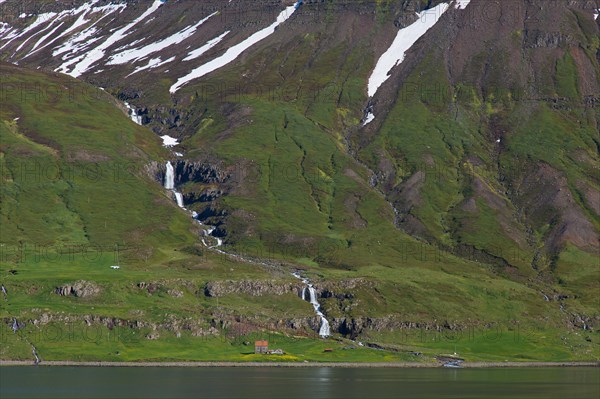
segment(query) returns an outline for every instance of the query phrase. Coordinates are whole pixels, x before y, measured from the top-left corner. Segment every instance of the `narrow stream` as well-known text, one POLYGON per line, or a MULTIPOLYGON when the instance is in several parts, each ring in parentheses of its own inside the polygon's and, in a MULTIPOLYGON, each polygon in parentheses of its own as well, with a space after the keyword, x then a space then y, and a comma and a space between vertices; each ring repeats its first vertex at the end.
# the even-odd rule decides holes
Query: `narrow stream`
MULTIPOLYGON (((302 299, 311 303, 317 316, 319 316, 321 323, 318 334, 324 338, 329 337, 331 334, 329 322, 321 311, 321 307, 317 299, 316 291, 312 284, 307 278, 303 277, 295 271, 292 275, 300 280, 306 285, 302 291, 302 299)), ((200 225, 206 227, 203 234, 201 241, 205 246, 218 252, 233 257, 252 263, 261 263, 254 261, 250 261, 239 255, 229 253, 219 249, 223 244, 223 240, 219 237, 213 235, 216 230, 216 226, 204 225, 198 218, 198 214, 192 211, 191 215, 200 225), (215 244, 211 245, 205 239, 209 237, 215 240, 215 244)), ((172 192, 179 207, 185 209, 182 193, 175 189, 175 172, 172 164, 169 160, 166 164, 166 170, 164 182, 164 188, 172 192)))

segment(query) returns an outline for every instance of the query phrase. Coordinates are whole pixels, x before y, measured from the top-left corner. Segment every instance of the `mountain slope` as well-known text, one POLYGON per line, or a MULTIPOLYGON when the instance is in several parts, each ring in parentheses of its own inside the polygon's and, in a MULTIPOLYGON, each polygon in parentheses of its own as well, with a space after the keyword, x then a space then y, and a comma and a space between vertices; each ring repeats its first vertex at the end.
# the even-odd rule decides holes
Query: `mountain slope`
POLYGON ((128 246, 177 245, 194 242, 186 217, 175 210, 161 192, 160 187, 145 176, 144 167, 152 158, 157 159, 164 151, 160 146, 159 139, 150 135, 125 117, 113 98, 99 89, 56 74, 51 76, 3 64, 1 72, 4 91, 2 102, 2 150, 3 242, 15 245, 34 243, 53 246, 63 243, 78 243, 82 245, 98 245, 104 248, 120 245, 128 246))
MULTIPOLYGON (((430 345, 402 335, 421 330, 464 335, 471 328, 507 327, 502 342, 494 347, 482 335, 474 346, 462 341, 462 350, 506 358, 591 358, 597 349, 598 231, 600 224, 598 209, 598 25, 593 16, 596 5, 591 1, 549 2, 526 0, 491 7, 486 1, 306 2, 295 10, 290 2, 239 2, 207 2, 196 8, 193 2, 122 2, 55 16, 46 14, 70 9, 71 5, 50 2, 40 11, 15 12, 0 36, 3 58, 33 68, 41 67, 73 74, 134 105, 145 126, 181 140, 171 153, 153 149, 175 164, 175 181, 187 208, 198 213, 202 223, 217 226, 211 235, 224 240, 223 250, 266 262, 280 272, 301 268, 314 279, 323 309, 337 335, 389 345, 449 349, 454 344, 447 340, 430 345), (369 90, 369 79, 380 64, 391 68, 376 90, 369 90), (507 336, 521 328, 530 332, 529 339, 515 350, 507 336), (77 31, 96 40, 87 47, 76 48, 77 31), (209 72, 178 86, 181 79, 202 66, 209 72), (253 42, 234 58, 226 48, 253 42), (69 26, 76 26, 71 35, 60 36, 69 26), (377 63, 387 53, 392 62, 377 63), (53 39, 40 39, 54 29, 53 39), (89 21, 78 25, 84 12, 89 21)), ((229 292, 227 310, 190 298, 191 310, 202 304, 201 319, 237 322, 264 316, 258 325, 272 331, 286 309, 277 299, 273 309, 245 308, 254 300, 229 292)), ((192 278, 204 284, 213 279, 245 279, 242 275, 225 276, 216 272, 192 278)), ((151 177, 160 182, 164 176, 163 162, 148 165, 151 177)), ((299 318, 311 317, 303 303, 288 297, 299 318)), ((292 330, 310 331, 317 328, 285 318, 292 330)), ((274 270, 253 269, 251 278, 265 278, 274 270)), ((230 260, 216 259, 215 270, 226 271, 230 260)), ((279 283, 289 282, 289 275, 274 274, 279 283)), ((133 217, 124 227, 140 224, 133 217)), ((77 227, 77 219, 62 223, 77 227)))
POLYGON ((203 250, 199 241, 200 227, 189 215, 176 206, 171 196, 149 172, 167 152, 160 145, 160 139, 150 131, 133 123, 125 114, 126 108, 103 91, 63 75, 34 71, 2 63, 0 70, 2 88, 0 142, 1 146, 0 269, 2 296, 0 304, 0 358, 31 358, 32 349, 43 359, 121 359, 142 360, 152 358, 207 358, 204 351, 179 354, 173 352, 180 344, 185 348, 202 339, 223 350, 224 359, 232 356, 229 342, 220 337, 220 328, 235 321, 235 312, 243 308, 257 320, 235 324, 250 333, 262 320, 312 319, 312 307, 291 292, 293 277, 277 275, 203 250), (281 285, 280 292, 263 298, 235 297, 212 301, 209 292, 219 297, 218 287, 203 293, 209 281, 255 281, 268 287, 274 277, 281 285), (160 335, 185 335, 179 343, 153 342, 160 335), (276 299, 277 305, 265 307, 276 299))
MULTIPOLYGON (((548 4, 531 1, 520 4, 509 17, 485 20, 486 2, 471 2, 468 13, 454 13, 452 23, 435 25, 428 40, 415 48, 412 59, 395 70, 387 87, 371 101, 376 114, 384 114, 354 136, 364 158, 383 178, 381 183, 400 211, 401 227, 413 234, 453 250, 480 253, 491 261, 495 258, 503 264, 517 267, 519 274, 560 280, 566 277, 556 270, 563 270, 561 253, 579 254, 580 272, 590 276, 588 289, 597 286, 597 262, 587 255, 598 254, 598 152, 598 95, 600 91, 600 68, 598 62, 598 26, 581 8, 586 2, 548 4)), ((570 291, 575 295, 586 291, 576 284, 570 291)))

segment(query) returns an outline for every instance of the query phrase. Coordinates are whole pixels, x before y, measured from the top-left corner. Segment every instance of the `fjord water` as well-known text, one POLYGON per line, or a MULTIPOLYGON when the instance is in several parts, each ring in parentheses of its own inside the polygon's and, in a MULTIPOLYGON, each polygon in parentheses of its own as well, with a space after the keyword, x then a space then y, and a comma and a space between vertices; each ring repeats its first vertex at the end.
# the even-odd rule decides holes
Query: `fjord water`
POLYGON ((204 368, 104 367, 0 367, 0 398, 163 398, 298 398, 307 399, 331 398, 358 399, 398 398, 421 399, 427 398, 444 399, 455 398, 526 399, 583 399, 600 397, 600 368, 542 368, 476 369, 323 368, 227 367, 204 368))

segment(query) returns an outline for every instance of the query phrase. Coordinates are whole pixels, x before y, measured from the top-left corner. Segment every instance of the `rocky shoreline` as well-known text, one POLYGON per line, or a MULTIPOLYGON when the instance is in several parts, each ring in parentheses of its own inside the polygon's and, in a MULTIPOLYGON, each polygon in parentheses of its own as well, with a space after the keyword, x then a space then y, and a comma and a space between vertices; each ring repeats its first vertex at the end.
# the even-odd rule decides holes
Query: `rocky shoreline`
MULTIPOLYGON (((37 366, 89 367, 327 367, 350 368, 436 368, 443 367, 443 363, 391 362, 318 362, 130 362, 58 361, 42 361, 37 366)), ((600 361, 590 362, 467 362, 461 363, 461 368, 475 368, 540 367, 600 367, 600 361)), ((0 360, 0 366, 31 366, 35 364, 31 361, 11 360, 0 360)))

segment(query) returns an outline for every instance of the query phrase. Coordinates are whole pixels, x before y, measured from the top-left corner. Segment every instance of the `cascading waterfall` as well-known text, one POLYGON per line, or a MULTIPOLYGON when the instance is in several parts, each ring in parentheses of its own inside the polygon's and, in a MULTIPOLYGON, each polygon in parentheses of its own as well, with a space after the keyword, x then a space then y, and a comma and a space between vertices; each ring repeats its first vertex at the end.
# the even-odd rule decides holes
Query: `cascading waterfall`
MULTIPOLYGON (((174 167, 169 160, 166 164, 166 169, 164 181, 164 188, 168 190, 172 193, 177 204, 180 208, 185 209, 183 195, 182 193, 175 190, 175 174, 174 167)), ((218 237, 214 237, 216 241, 216 245, 211 246, 208 245, 204 238, 201 239, 204 245, 210 248, 216 248, 222 246, 223 240, 218 237)), ((205 236, 211 236, 216 229, 214 226, 210 226, 207 230, 203 231, 205 236)), ((203 224, 198 219, 198 215, 194 210, 191 213, 192 218, 196 220, 201 226, 203 224)))
POLYGON ((307 300, 312 304, 316 314, 321 318, 321 324, 319 330, 319 335, 322 337, 327 337, 331 335, 329 323, 320 309, 320 305, 317 300, 316 290, 307 278, 303 278, 302 276, 297 273, 292 273, 293 276, 301 280, 307 286, 302 289, 302 299, 307 300), (308 298, 307 295, 307 291, 308 293, 308 298))
POLYGON ((131 120, 135 123, 139 125, 143 125, 143 117, 137 114, 137 113, 136 109, 132 107, 129 103, 126 102, 124 103, 128 109, 128 113, 131 120))
POLYGON ((182 193, 175 191, 173 191, 177 204, 179 207, 184 208, 183 196, 182 193))
MULTIPOLYGON (((314 309, 315 313, 319 316, 321 323, 319 330, 319 336, 325 338, 331 335, 330 326, 328 321, 325 316, 321 311, 321 307, 317 300, 317 295, 315 289, 308 279, 304 278, 296 272, 291 275, 301 280, 306 285, 302 291, 302 299, 310 302, 314 309)), ((173 166, 169 160, 166 164, 166 169, 164 181, 164 188, 172 192, 177 202, 178 206, 184 209, 183 194, 175 190, 175 172, 173 166)), ((216 239, 216 244, 211 246, 206 242, 204 238, 201 239, 202 243, 207 247, 221 253, 227 253, 217 248, 222 246, 223 242, 221 238, 212 236, 216 229, 216 226, 207 226, 208 228, 204 231, 203 235, 207 237, 211 236, 216 239)), ((192 211, 190 215, 202 225, 197 213, 192 211)), ((242 257, 232 254, 228 254, 229 255, 242 259, 242 257)))
POLYGON ((164 184, 165 189, 169 190, 172 192, 179 207, 184 208, 183 195, 179 192, 175 190, 175 176, 174 169, 169 160, 166 165, 166 170, 164 184))
POLYGON ((174 169, 169 160, 166 165, 166 169, 164 185, 165 189, 172 190, 174 189, 174 169))

